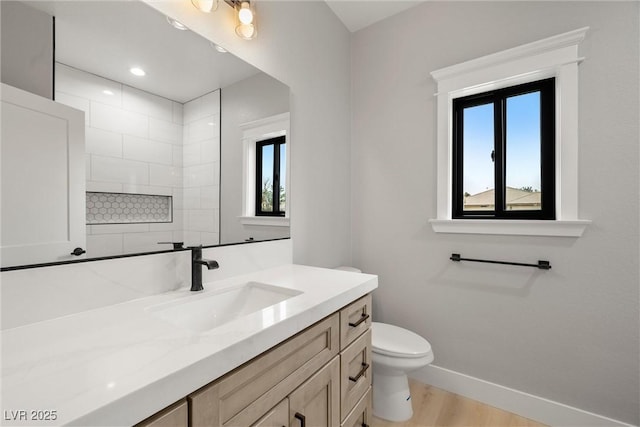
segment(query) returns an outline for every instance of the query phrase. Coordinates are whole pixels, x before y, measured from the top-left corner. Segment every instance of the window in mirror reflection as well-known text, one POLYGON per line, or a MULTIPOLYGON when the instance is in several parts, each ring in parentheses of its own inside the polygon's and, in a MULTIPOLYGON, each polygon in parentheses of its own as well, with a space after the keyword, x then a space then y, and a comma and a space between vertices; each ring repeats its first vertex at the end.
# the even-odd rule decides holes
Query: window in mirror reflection
POLYGON ((285 216, 286 208, 286 136, 281 136, 256 142, 256 216, 285 216))

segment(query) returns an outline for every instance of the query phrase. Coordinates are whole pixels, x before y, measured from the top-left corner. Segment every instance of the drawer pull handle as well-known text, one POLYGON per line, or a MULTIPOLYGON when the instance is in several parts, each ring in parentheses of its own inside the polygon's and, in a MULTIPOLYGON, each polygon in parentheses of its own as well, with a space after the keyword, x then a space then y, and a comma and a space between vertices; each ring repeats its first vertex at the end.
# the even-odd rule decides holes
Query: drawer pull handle
POLYGON ((369 315, 363 313, 360 319, 354 323, 350 322, 349 325, 349 326, 353 327, 357 327, 358 326, 362 323, 366 321, 369 317, 369 315))
POLYGON ((355 377, 349 376, 349 380, 356 382, 364 375, 366 371, 369 367, 369 364, 363 362, 361 366, 363 367, 361 369, 355 377))
POLYGON ((306 427, 306 417, 302 414, 298 412, 296 412, 294 416, 294 417, 300 421, 300 426, 302 427, 306 427))

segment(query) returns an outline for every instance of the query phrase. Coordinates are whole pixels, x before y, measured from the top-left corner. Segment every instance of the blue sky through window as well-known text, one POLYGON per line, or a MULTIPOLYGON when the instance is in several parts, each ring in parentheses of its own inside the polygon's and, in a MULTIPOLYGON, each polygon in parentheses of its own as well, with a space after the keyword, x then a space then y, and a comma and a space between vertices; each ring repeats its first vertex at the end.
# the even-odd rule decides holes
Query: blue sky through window
MULTIPOLYGON (((540 91, 515 96, 507 98, 506 150, 506 185, 515 188, 529 187, 539 191, 541 187, 540 164, 540 91)), ((491 153, 494 148, 494 133, 493 104, 485 104, 464 109, 464 150, 463 191, 472 195, 494 188, 494 164, 491 159, 491 153)))

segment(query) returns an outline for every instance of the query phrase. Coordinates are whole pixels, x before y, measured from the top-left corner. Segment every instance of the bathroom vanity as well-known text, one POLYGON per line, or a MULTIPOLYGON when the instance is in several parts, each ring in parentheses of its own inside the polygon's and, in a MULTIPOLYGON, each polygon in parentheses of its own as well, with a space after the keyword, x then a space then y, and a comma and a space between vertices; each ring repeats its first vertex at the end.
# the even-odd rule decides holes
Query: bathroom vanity
POLYGON ((371 294, 363 297, 271 349, 221 378, 204 387, 141 423, 138 427, 183 426, 305 426, 359 426, 370 424, 371 408, 371 315, 371 294))
POLYGON ((371 404, 371 293, 377 286, 377 276, 289 264, 206 283, 204 292, 174 291, 18 327, 2 331, 3 355, 3 408, 6 425, 33 425, 34 419, 11 418, 18 410, 53 411, 56 419, 38 420, 38 425, 234 426, 241 425, 272 426, 363 425, 369 423, 371 404))

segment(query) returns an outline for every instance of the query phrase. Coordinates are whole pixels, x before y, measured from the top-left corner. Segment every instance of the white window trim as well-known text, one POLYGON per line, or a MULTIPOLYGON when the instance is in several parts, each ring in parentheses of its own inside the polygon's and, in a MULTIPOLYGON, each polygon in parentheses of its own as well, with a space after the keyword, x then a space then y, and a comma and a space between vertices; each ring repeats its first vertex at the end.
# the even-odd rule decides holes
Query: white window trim
POLYGON ((289 226, 290 206, 290 169, 291 149, 290 126, 290 115, 288 112, 242 124, 239 126, 242 132, 243 154, 243 198, 242 215, 237 217, 243 225, 275 226, 289 226), (256 142, 262 140, 284 135, 287 137, 286 170, 286 201, 287 207, 285 217, 255 216, 255 193, 256 153, 256 142))
POLYGON ((456 233, 579 237, 591 221, 578 219, 578 65, 585 59, 578 56, 578 45, 585 37, 589 26, 576 30, 437 70, 430 74, 437 83, 437 197, 437 219, 429 219, 434 231, 441 233, 456 233), (452 101, 457 98, 543 79, 555 76, 556 82, 556 220, 504 220, 496 219, 486 220, 452 219, 452 101))

